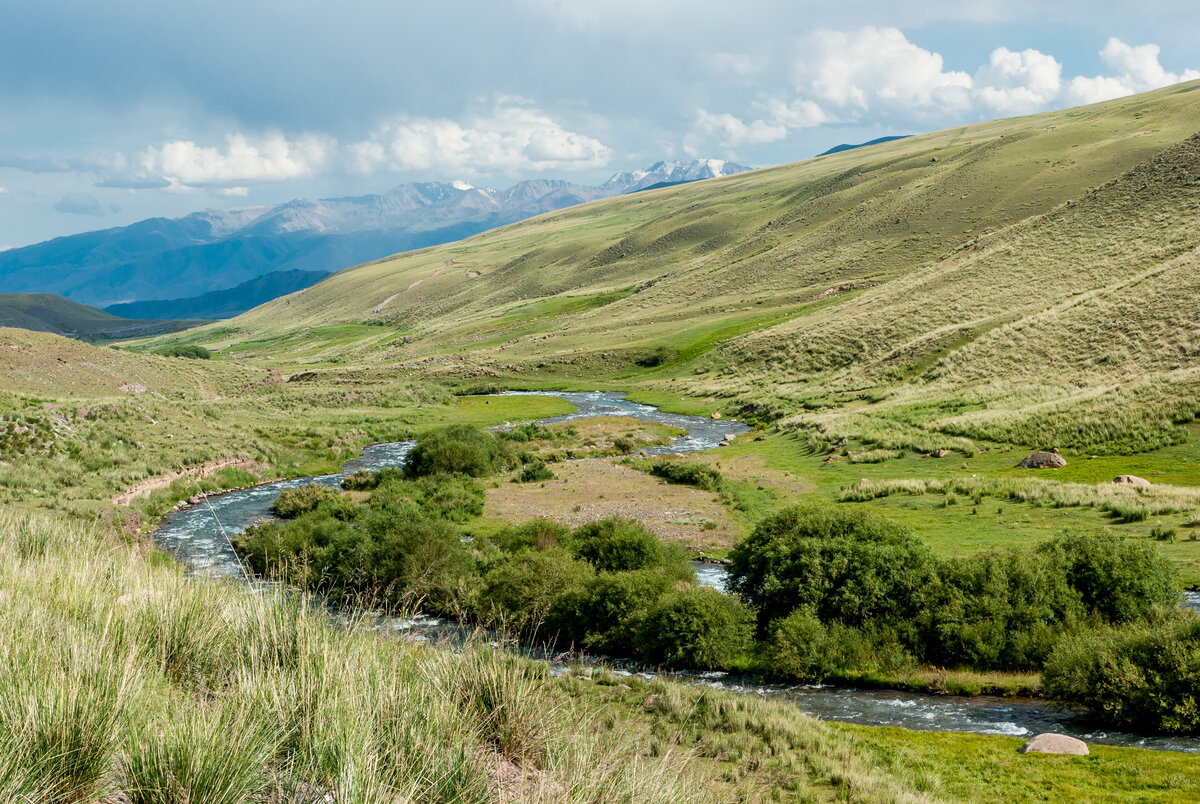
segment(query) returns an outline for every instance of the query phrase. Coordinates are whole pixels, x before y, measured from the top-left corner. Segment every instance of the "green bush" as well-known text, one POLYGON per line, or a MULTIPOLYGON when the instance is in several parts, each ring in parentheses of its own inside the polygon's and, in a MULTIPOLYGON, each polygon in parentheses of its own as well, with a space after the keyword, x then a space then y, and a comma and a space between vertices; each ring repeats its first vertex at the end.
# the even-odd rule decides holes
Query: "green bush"
POLYGON ((340 484, 343 489, 351 491, 367 491, 376 489, 382 483, 401 479, 405 476, 402 470, 390 467, 384 467, 375 471, 359 470, 352 474, 345 476, 340 484))
POLYGON ((585 583, 574 587, 558 598, 547 620, 548 630, 557 634, 560 645, 574 645, 615 655, 636 656, 635 636, 641 618, 648 609, 674 586, 673 578, 657 568, 624 572, 598 572, 585 583))
POLYGON ((546 466, 545 462, 538 460, 534 460, 524 466, 519 475, 514 478, 514 482, 526 483, 544 481, 555 479, 555 474, 546 466))
POLYGON ((863 509, 810 504, 793 506, 761 521, 730 553, 729 588, 757 611, 760 633, 765 636, 771 621, 785 617, 798 608, 807 607, 823 622, 838 621, 851 626, 894 626, 906 635, 906 642, 916 641, 912 626, 921 610, 920 592, 935 578, 939 563, 931 550, 905 527, 863 509))
POLYGON ((658 567, 669 569, 678 580, 694 580, 694 570, 681 548, 663 544, 656 536, 635 520, 615 516, 582 525, 572 532, 569 541, 571 551, 576 557, 588 562, 599 571, 618 572, 658 567))
POLYGON ((722 477, 719 471, 711 467, 697 463, 666 459, 660 459, 653 462, 650 467, 650 473, 666 480, 671 483, 688 485, 711 491, 717 491, 721 488, 722 477))
POLYGON ((205 348, 197 345, 170 345, 154 349, 153 353, 158 355, 190 359, 200 359, 207 360, 211 358, 211 352, 205 348))
POLYGON ((270 507, 271 512, 282 519, 291 519, 315 510, 321 504, 338 499, 340 495, 337 490, 325 485, 313 482, 306 485, 282 490, 270 507))
POLYGON ((419 438, 409 454, 407 470, 411 476, 422 476, 443 473, 451 474, 456 473, 474 477, 485 477, 498 471, 503 459, 503 453, 496 438, 476 427, 465 425, 451 425, 428 432, 419 438))
POLYGON ((1094 612, 1106 621, 1117 624, 1137 621, 1150 617, 1158 607, 1174 605, 1180 599, 1172 563, 1152 545, 1117 534, 1095 532, 1091 533, 1067 533, 1040 545, 1036 550, 1038 557, 1056 566, 1065 576, 1067 584, 1079 594, 1082 604, 1089 613, 1094 612))
MULTIPOLYGON (((522 550, 491 570, 484 580, 483 597, 481 611, 486 621, 510 632, 532 637, 541 630, 544 622, 559 599, 586 583, 593 573, 590 565, 577 560, 561 548, 552 547, 544 550, 522 550)), ((542 633, 543 639, 554 639, 557 633, 542 633)))
POLYGON ((634 644, 642 658, 663 666, 708 669, 726 668, 749 648, 754 621, 749 610, 733 597, 707 588, 690 587, 669 593, 658 600, 639 622, 634 644))
POLYGON ((508 526, 496 536, 496 542, 501 549, 507 552, 517 552, 523 549, 545 550, 555 546, 567 539, 570 530, 565 526, 546 518, 538 518, 527 522, 519 526, 508 526))
POLYGON ((1047 696, 1086 707, 1103 724, 1143 733, 1200 734, 1200 616, 1173 615, 1162 621, 1078 633, 1062 641, 1048 662, 1042 676, 1047 696))

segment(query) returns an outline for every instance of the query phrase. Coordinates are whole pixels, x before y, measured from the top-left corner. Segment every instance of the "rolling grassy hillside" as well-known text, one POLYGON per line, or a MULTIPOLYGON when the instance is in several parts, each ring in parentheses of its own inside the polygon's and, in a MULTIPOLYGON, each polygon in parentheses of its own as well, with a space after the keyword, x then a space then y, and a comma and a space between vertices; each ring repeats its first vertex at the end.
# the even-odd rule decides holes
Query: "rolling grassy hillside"
POLYGON ((419 375, 458 381, 475 377, 519 385, 605 383, 725 398, 830 444, 847 437, 925 451, 943 446, 971 453, 978 438, 1032 445, 1050 441, 1081 450, 1134 452, 1178 440, 1177 420, 1190 419, 1196 349, 1194 265, 1200 238, 1193 225, 1200 192, 1200 82, 1077 109, 952 129, 713 181, 606 200, 537 218, 455 243, 348 269, 302 292, 177 338, 269 363, 394 365, 419 375))
POLYGON ((75 302, 53 293, 0 293, 0 326, 47 332, 81 338, 102 340, 141 337, 167 332, 173 332, 191 326, 196 322, 124 318, 75 302))

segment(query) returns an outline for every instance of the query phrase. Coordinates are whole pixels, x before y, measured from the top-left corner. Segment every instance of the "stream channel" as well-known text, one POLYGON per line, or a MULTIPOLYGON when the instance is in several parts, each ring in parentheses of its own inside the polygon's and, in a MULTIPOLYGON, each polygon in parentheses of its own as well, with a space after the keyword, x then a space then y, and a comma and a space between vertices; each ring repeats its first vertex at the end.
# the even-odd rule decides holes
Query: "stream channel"
MULTIPOLYGON (((1093 728, 1077 711, 1034 700, 984 696, 966 697, 821 685, 766 684, 720 672, 703 673, 661 673, 663 677, 694 685, 704 685, 733 692, 787 699, 804 713, 821 719, 929 731, 952 731, 1021 737, 1049 731, 1072 735, 1087 742, 1200 753, 1200 738, 1143 736, 1093 728)), ((316 482, 338 488, 345 475, 360 470, 402 466, 413 441, 369 445, 357 459, 347 462, 340 473, 268 483, 212 497, 204 503, 169 514, 153 533, 154 542, 198 575, 240 576, 244 570, 228 538, 261 519, 270 517, 269 507, 282 490, 316 482)), ((619 392, 535 392, 563 398, 578 408, 576 413, 537 420, 542 425, 595 416, 621 416, 678 427, 688 432, 668 445, 644 449, 647 454, 675 454, 716 448, 727 434, 742 434, 750 429, 739 422, 661 412, 655 407, 632 402, 619 392)), ((413 639, 452 639, 460 630, 455 623, 419 616, 412 619, 381 618, 378 626, 413 639)), ((726 569, 721 565, 695 562, 698 583, 723 590, 726 569)), ((613 673, 651 678, 657 674, 615 661, 613 673)), ((1200 594, 1191 593, 1186 604, 1200 608, 1200 594)))

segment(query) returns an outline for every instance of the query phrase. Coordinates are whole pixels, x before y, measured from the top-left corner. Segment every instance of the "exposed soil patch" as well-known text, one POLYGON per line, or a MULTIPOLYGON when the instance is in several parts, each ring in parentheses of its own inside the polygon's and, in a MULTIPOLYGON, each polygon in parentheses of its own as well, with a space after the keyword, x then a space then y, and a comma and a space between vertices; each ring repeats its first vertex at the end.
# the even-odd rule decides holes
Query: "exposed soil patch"
POLYGON ((176 480, 183 478, 198 479, 208 477, 226 468, 242 468, 260 475, 266 467, 253 460, 237 458, 229 458, 210 461, 204 464, 144 479, 132 485, 125 491, 113 496, 112 503, 119 505, 129 505, 134 499, 147 496, 157 490, 167 488, 176 480))
POLYGON ((501 481, 500 488, 488 488, 484 516, 519 523, 539 516, 574 526, 616 515, 637 519, 661 538, 683 544, 697 553, 728 549, 744 534, 714 493, 672 484, 609 460, 597 459, 549 465, 558 478, 542 483, 522 484, 501 481))

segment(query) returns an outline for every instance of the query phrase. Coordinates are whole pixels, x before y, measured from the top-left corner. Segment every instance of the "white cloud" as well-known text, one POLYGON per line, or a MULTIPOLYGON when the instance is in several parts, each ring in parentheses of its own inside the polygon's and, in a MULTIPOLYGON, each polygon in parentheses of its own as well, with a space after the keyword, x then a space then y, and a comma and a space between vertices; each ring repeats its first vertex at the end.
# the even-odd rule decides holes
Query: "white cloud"
POLYGON ((243 134, 227 135, 225 149, 201 146, 192 141, 178 140, 147 149, 140 157, 138 175, 142 179, 162 179, 170 185, 192 186, 229 185, 244 182, 271 182, 312 176, 325 169, 335 149, 335 142, 324 135, 308 134, 290 141, 283 134, 271 134, 253 142, 243 134))
POLYGON ((698 110, 694 127, 683 142, 689 154, 703 151, 706 143, 715 141, 727 147, 768 143, 785 139, 789 131, 832 123, 875 123, 911 131, 998 116, 1024 114, 1109 99, 1200 77, 1200 72, 1190 69, 1177 73, 1168 72, 1159 62, 1159 46, 1152 44, 1132 46, 1112 37, 1100 53, 1111 74, 1063 80, 1063 66, 1054 56, 1032 49, 1016 51, 1002 46, 992 51, 988 61, 972 74, 947 69, 941 55, 912 43, 898 28, 865 27, 849 31, 820 30, 798 41, 790 91, 759 98, 751 104, 753 115, 741 117, 731 113, 698 110))
POLYGON ((220 195, 228 197, 246 197, 249 193, 249 188, 245 186, 230 186, 232 187, 219 188, 215 191, 220 195))
POLYGON ((499 171, 507 172, 584 169, 604 166, 611 157, 611 150, 597 139, 569 130, 535 107, 502 102, 489 113, 460 122, 444 118, 403 117, 380 126, 369 139, 351 145, 348 152, 352 165, 362 172, 381 170, 405 171, 450 170, 471 174, 499 171))
POLYGON ((787 135, 787 127, 777 123, 769 123, 761 119, 747 123, 729 113, 711 114, 701 108, 697 116, 697 126, 701 131, 711 134, 719 134, 723 145, 734 147, 745 144, 760 144, 774 142, 784 139, 787 135))
POLYGON ((973 93, 980 104, 1001 114, 1017 114, 1034 112, 1045 108, 1059 96, 1062 89, 1062 65, 1052 56, 1030 48, 1017 53, 1001 46, 992 52, 989 63, 979 68, 975 75, 973 93))
POLYGON ((1107 76, 1077 77, 1070 82, 1067 97, 1071 103, 1082 104, 1098 102, 1163 87, 1184 81, 1200 78, 1200 72, 1189 68, 1178 74, 1166 71, 1159 61, 1160 47, 1156 44, 1131 46, 1114 37, 1110 38, 1100 53, 1102 60, 1115 74, 1107 76))
POLYGON ((800 95, 848 113, 879 112, 889 110, 917 113, 928 111, 943 112, 968 107, 971 78, 967 73, 945 70, 942 56, 911 43, 899 29, 865 27, 847 32, 821 30, 801 41, 794 67, 795 86, 800 95))

